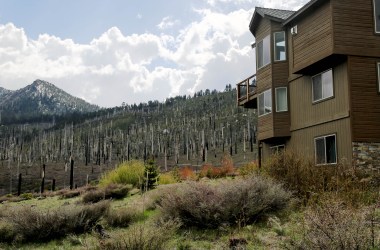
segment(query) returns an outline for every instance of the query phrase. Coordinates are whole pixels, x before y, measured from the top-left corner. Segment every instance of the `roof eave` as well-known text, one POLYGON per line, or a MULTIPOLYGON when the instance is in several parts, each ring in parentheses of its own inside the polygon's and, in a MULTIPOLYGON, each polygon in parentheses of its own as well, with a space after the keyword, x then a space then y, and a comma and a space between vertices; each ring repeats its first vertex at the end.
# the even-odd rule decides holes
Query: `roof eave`
POLYGON ((327 0, 311 0, 305 5, 288 18, 282 23, 284 27, 290 23, 301 16, 307 11, 308 11, 310 7, 315 5, 316 4, 320 4, 327 0))

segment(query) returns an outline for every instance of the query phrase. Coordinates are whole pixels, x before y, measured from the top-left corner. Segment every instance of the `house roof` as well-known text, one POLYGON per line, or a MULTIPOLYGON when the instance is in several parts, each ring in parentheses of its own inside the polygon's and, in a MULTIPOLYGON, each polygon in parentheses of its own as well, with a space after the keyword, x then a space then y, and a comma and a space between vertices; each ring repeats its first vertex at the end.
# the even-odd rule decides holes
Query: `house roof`
POLYGON ((278 22, 283 22, 295 13, 295 11, 283 10, 277 9, 273 9, 258 7, 256 7, 252 18, 250 24, 250 29, 253 34, 254 34, 254 32, 257 27, 259 19, 264 18, 264 17, 272 20, 278 22))
POLYGON ((318 6, 327 0, 310 0, 310 1, 288 18, 283 22, 283 26, 285 26, 291 22, 303 16, 311 11, 312 11, 318 6))

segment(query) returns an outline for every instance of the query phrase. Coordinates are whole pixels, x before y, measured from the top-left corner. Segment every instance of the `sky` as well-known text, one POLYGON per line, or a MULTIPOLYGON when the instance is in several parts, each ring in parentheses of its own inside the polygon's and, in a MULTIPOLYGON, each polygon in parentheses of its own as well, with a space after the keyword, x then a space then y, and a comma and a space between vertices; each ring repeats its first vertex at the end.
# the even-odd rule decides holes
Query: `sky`
POLYGON ((212 89, 222 91, 228 83, 233 85, 255 73, 255 55, 250 46, 255 39, 249 31, 249 25, 255 6, 273 8, 296 10, 306 4, 307 0, 65 0, 0 0, 0 87, 13 90, 25 87, 37 79, 45 80, 73 95, 102 107, 120 106, 124 102, 130 104, 155 100, 162 101, 169 97, 180 95, 192 95, 199 90, 212 89))

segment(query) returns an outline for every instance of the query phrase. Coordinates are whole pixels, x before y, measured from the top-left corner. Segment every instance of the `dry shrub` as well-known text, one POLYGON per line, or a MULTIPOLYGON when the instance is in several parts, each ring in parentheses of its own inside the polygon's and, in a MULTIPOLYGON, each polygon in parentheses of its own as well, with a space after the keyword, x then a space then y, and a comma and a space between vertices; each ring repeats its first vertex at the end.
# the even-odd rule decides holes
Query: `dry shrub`
POLYGON ((160 175, 159 182, 158 180, 159 185, 164 185, 177 183, 178 181, 175 175, 173 175, 173 172, 169 172, 161 174, 160 175))
POLYGON ((74 190, 64 189, 57 192, 57 193, 60 197, 62 199, 68 199, 80 196, 81 193, 80 190, 74 190))
POLYGON ((225 153, 222 158, 221 161, 221 168, 220 173, 222 177, 230 175, 233 175, 235 173, 235 169, 233 161, 231 155, 225 153))
POLYGON ((76 207, 62 207, 55 210, 45 211, 37 211, 36 209, 29 207, 25 207, 16 210, 8 214, 8 215, 5 219, 12 227, 19 240, 24 242, 47 241, 63 237, 69 234, 78 234, 91 231, 93 227, 97 224, 109 207, 109 202, 103 202, 99 204, 76 207))
POLYGON ((104 188, 99 189, 90 191, 85 193, 83 196, 82 201, 85 203, 95 203, 105 199, 121 199, 125 198, 133 187, 130 185, 114 184, 110 184, 104 188))
POLYGON ((377 249, 380 247, 378 239, 378 225, 373 208, 367 207, 359 209, 348 208, 342 201, 337 201, 329 200, 306 211, 304 220, 305 226, 305 232, 303 238, 293 242, 292 246, 301 249, 377 249))
POLYGON ((264 172, 268 174, 275 179, 284 183, 286 187, 293 191, 306 202, 317 200, 322 193, 339 193, 341 197, 352 204, 369 203, 373 203, 377 197, 376 187, 368 181, 374 177, 372 174, 346 164, 342 163, 334 165, 316 166, 310 159, 306 159, 290 150, 287 150, 273 156, 264 166, 264 172))
POLYGON ((167 249, 167 243, 171 238, 180 225, 178 221, 171 220, 164 222, 158 222, 154 224, 135 224, 129 227, 125 233, 118 234, 111 237, 111 239, 101 243, 103 249, 112 250, 123 249, 138 250, 142 249, 147 250, 154 250, 167 249))
POLYGON ((242 166, 238 169, 239 174, 243 176, 252 175, 256 175, 260 173, 260 170, 256 161, 252 161, 242 166))
POLYGON ((196 174, 195 173, 192 168, 185 166, 187 167, 181 168, 179 170, 179 175, 181 180, 196 180, 197 178, 196 174))
POLYGON ((13 228, 11 224, 2 219, 0 219, 0 242, 3 242, 10 243, 14 240, 15 236, 15 233, 13 228))
POLYGON ((221 177, 221 168, 215 167, 210 164, 207 164, 203 165, 199 173, 199 177, 201 178, 205 177, 210 178, 217 178, 221 177))
POLYGON ((127 208, 111 209, 104 216, 105 220, 109 226, 114 227, 127 227, 134 222, 136 222, 145 218, 144 211, 137 209, 134 207, 125 207, 127 208))
POLYGON ((190 182, 185 183, 167 191, 163 196, 159 202, 159 206, 164 218, 176 218, 180 220, 185 227, 195 226, 201 228, 216 228, 225 223, 243 225, 254 222, 261 217, 270 213, 279 211, 286 207, 292 195, 283 189, 281 185, 275 183, 269 179, 259 176, 252 176, 248 178, 229 180, 221 180, 216 183, 190 182))

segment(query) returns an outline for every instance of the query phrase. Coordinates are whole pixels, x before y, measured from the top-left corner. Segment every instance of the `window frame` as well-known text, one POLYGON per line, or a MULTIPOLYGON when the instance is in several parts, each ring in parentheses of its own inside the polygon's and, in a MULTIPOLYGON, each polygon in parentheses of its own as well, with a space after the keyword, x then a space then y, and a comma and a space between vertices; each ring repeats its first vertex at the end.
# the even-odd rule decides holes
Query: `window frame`
MULTIPOLYGON (((380 35, 380 28, 378 31, 377 29, 377 25, 379 25, 380 27, 380 20, 377 19, 376 12, 376 0, 374 0, 372 1, 373 5, 373 10, 374 26, 374 33, 380 35), (377 23, 378 21, 379 23, 379 24, 377 23)), ((380 13, 377 14, 380 16, 380 13)), ((378 4, 380 5, 380 1, 378 4)))
POLYGON ((274 146, 270 147, 270 148, 272 152, 272 154, 277 154, 281 152, 280 149, 281 147, 283 152, 284 150, 285 152, 286 146, 285 148, 285 144, 281 144, 274 146), (274 151, 275 149, 275 153, 274 151))
POLYGON ((338 160, 337 143, 337 135, 335 132, 334 134, 330 134, 316 137, 314 139, 314 150, 315 164, 316 166, 331 165, 336 165, 338 160), (326 138, 329 137, 334 137, 335 139, 335 162, 327 163, 327 155, 326 138), (317 153, 317 140, 323 138, 324 140, 324 150, 325 156, 324 163, 318 163, 317 160, 318 160, 317 153))
POLYGON ((266 36, 258 42, 257 41, 256 48, 256 60, 257 70, 258 70, 270 64, 271 64, 271 36, 270 34, 266 36), (269 51, 269 59, 268 63, 264 64, 264 40, 268 38, 269 40, 269 47, 268 45, 269 51), (259 51, 260 43, 262 43, 263 49, 263 55, 262 62, 263 60, 263 64, 260 68, 259 61, 259 51))
POLYGON ((275 98, 276 104, 275 102, 276 106, 276 112, 287 112, 288 110, 288 88, 286 87, 278 87, 276 88, 275 89, 275 98), (279 110, 278 107, 278 98, 277 100, 278 95, 277 90, 279 89, 285 89, 286 91, 286 110, 279 110))
POLYGON ((272 88, 268 89, 264 91, 258 95, 258 117, 261 117, 272 113, 273 111, 273 104, 272 93, 272 89, 270 89, 272 88), (269 112, 265 112, 265 94, 267 93, 270 92, 271 94, 270 103, 271 101, 271 111, 269 112), (260 114, 260 96, 263 96, 264 100, 264 113, 262 114, 260 114))
MULTIPOLYGON (((331 99, 335 97, 334 82, 334 70, 331 68, 324 71, 314 75, 311 78, 312 99, 312 103, 314 104, 325 101, 326 100, 331 99), (321 99, 315 100, 314 99, 314 83, 313 79, 318 76, 323 74, 330 71, 331 71, 332 77, 332 94, 331 96, 323 97, 323 88, 322 91, 322 95, 321 99)), ((321 78, 321 84, 323 87, 323 83, 321 78)))
POLYGON ((274 32, 273 35, 273 61, 275 62, 279 62, 286 61, 287 59, 287 54, 286 37, 286 32, 284 31, 277 31, 279 32, 274 32), (283 33, 284 35, 284 39, 285 47, 284 45, 285 51, 285 59, 281 60, 282 59, 276 60, 276 34, 278 33, 283 33))

